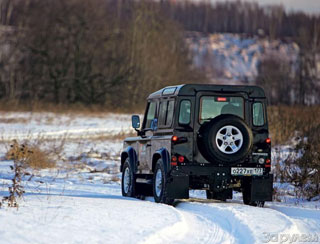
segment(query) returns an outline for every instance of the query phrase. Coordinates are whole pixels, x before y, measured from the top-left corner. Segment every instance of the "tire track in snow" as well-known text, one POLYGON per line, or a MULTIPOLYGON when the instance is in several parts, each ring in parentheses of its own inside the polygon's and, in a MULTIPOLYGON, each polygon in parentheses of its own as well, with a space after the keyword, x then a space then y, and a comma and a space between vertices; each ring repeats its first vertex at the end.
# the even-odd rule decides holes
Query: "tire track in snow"
POLYGON ((195 215, 201 216, 202 218, 207 220, 212 226, 215 226, 215 231, 210 241, 206 242, 199 241, 199 243, 254 243, 254 237, 251 232, 247 225, 242 223, 235 217, 233 213, 223 208, 211 207, 216 205, 225 204, 223 203, 210 203, 208 204, 196 202, 184 202, 178 205, 179 209, 182 209, 182 211, 186 211, 195 215))
POLYGON ((204 243, 215 243, 224 244, 234 243, 234 238, 222 229, 214 222, 209 218, 207 216, 203 216, 203 208, 200 212, 194 211, 190 211, 186 208, 175 208, 168 206, 170 208, 179 216, 179 221, 172 225, 167 226, 157 231, 150 235, 141 242, 141 244, 158 243, 181 243, 185 244, 204 243))
MULTIPOLYGON (((307 224, 311 223, 308 217, 304 221, 291 215, 295 215, 291 210, 289 215, 285 213, 287 211, 281 211, 267 207, 263 208, 254 207, 237 203, 205 202, 199 202, 192 200, 184 200, 179 203, 176 208, 168 207, 175 211, 178 217, 179 221, 169 226, 163 228, 144 239, 143 243, 182 243, 184 244, 193 243, 262 243, 266 241, 266 233, 271 234, 302 234, 309 233, 307 224)), ((317 225, 320 224, 315 217, 310 220, 316 221, 317 225)))
POLYGON ((189 227, 184 215, 183 215, 173 207, 169 206, 167 207, 172 209, 171 210, 175 212, 178 217, 179 221, 171 225, 169 225, 153 233, 147 237, 141 242, 138 244, 148 244, 153 243, 151 244, 162 243, 169 243, 176 242, 183 239, 188 230, 189 227))
POLYGON ((191 243, 189 244, 198 243, 216 243, 223 244, 235 243, 235 238, 231 235, 211 218, 209 213, 207 213, 209 216, 206 216, 203 211, 207 211, 207 208, 203 209, 195 208, 193 205, 191 210, 187 208, 189 207, 183 206, 187 203, 182 203, 184 204, 179 204, 179 210, 188 218, 188 222, 191 227, 182 243, 191 243))
POLYGON ((295 207, 283 206, 279 206, 276 204, 270 204, 269 208, 281 213, 291 220, 291 221, 295 223, 295 224, 301 232, 306 233, 314 233, 318 234, 320 229, 320 211, 315 209, 307 209, 295 207))
POLYGON ((271 234, 275 233, 277 234, 281 233, 292 234, 302 234, 301 230, 297 224, 295 220, 284 214, 275 210, 267 208, 261 208, 253 207, 241 204, 229 203, 221 203, 219 204, 207 204, 208 207, 231 213, 234 220, 232 220, 238 224, 233 227, 237 230, 232 233, 243 233, 236 239, 241 243, 245 242, 246 243, 260 243, 266 240, 266 232, 271 234), (246 226, 247 230, 251 235, 252 238, 250 242, 243 237, 244 230, 242 226, 246 226))

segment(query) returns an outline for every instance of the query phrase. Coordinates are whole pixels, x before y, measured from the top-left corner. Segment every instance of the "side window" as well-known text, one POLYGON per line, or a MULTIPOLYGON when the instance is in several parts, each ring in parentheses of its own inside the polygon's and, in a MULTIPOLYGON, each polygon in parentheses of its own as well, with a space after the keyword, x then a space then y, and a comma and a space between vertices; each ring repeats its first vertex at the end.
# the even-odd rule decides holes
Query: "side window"
POLYGON ((155 118, 156 110, 156 102, 151 102, 148 107, 148 109, 146 121, 145 128, 149 128, 151 127, 151 123, 154 118, 155 118))
POLYGON ((167 105, 167 101, 163 101, 160 103, 159 116, 159 126, 165 126, 166 122, 167 105))
POLYGON ((172 101, 169 101, 168 105, 167 116, 166 122, 166 126, 171 126, 172 124, 173 117, 174 107, 174 100, 170 100, 172 101))
POLYGON ((170 100, 168 101, 163 101, 160 103, 159 116, 159 126, 162 127, 170 127, 172 123, 173 118, 174 106, 174 100, 170 100))
POLYGON ((188 100, 182 100, 180 104, 179 117, 179 124, 188 124, 190 123, 191 109, 191 102, 188 100))
POLYGON ((253 125, 256 126, 263 126, 265 123, 264 112, 263 108, 263 104, 259 102, 253 104, 253 125))

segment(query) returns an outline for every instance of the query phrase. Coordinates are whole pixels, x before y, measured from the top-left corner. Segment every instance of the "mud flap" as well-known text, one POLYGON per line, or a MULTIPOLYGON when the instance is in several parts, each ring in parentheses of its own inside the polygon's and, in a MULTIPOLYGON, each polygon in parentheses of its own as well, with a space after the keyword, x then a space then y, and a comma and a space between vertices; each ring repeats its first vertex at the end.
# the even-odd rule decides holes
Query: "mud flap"
POLYGON ((181 174, 176 172, 176 173, 171 175, 168 179, 167 186, 167 195, 169 198, 176 199, 188 199, 189 197, 189 176, 184 174, 181 174))
POLYGON ((269 174, 271 175, 261 178, 262 177, 256 178, 252 178, 251 189, 251 201, 272 201, 273 187, 273 174, 269 174))

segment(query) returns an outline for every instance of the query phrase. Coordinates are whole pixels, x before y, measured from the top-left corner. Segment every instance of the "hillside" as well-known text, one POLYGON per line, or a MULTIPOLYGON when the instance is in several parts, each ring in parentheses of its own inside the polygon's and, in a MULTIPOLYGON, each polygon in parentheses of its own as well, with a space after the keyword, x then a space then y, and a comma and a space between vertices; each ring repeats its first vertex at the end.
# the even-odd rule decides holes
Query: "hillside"
POLYGON ((187 35, 187 44, 193 57, 193 65, 206 73, 208 78, 213 81, 217 79, 231 83, 237 83, 242 82, 253 83, 258 74, 258 68, 259 64, 263 59, 271 56, 277 59, 284 60, 291 64, 293 71, 298 68, 298 63, 299 47, 296 43, 292 42, 287 43, 279 40, 271 40, 257 36, 253 37, 237 34, 212 34, 206 35, 194 32, 189 32, 187 35))

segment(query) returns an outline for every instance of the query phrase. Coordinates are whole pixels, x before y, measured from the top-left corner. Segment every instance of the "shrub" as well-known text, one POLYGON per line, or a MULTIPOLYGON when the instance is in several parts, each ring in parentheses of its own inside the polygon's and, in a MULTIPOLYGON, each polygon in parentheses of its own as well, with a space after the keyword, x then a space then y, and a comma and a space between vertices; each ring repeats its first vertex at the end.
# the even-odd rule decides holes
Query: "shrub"
POLYGON ((55 162, 48 158, 48 152, 43 151, 36 145, 30 146, 26 144, 19 144, 15 139, 6 154, 6 159, 13 160, 13 166, 9 166, 13 172, 13 176, 12 183, 8 188, 9 196, 3 197, 0 203, 0 207, 6 203, 10 207, 19 207, 18 203, 17 198, 21 198, 24 193, 24 188, 22 184, 22 179, 24 175, 27 175, 26 169, 30 167, 31 168, 36 169, 51 168, 55 166, 55 162))
POLYGON ((282 180, 288 182, 292 183, 296 189, 296 193, 297 197, 303 197, 310 200, 320 195, 320 142, 319 138, 320 132, 320 125, 316 126, 318 127, 313 128, 307 133, 307 137, 298 144, 295 149, 295 153, 291 154, 285 161, 284 171, 282 173, 282 180))
POLYGON ((274 145, 287 143, 289 140, 298 135, 303 136, 310 132, 314 128, 320 124, 320 106, 313 106, 309 107, 305 106, 270 106, 268 110, 268 118, 271 138, 274 145))
POLYGON ((15 140, 14 139, 13 143, 10 148, 5 157, 9 160, 19 161, 23 162, 23 167, 30 167, 36 169, 53 168, 55 165, 54 161, 49 158, 48 156, 48 152, 46 152, 40 149, 38 145, 34 145, 22 144, 21 145, 15 140))

